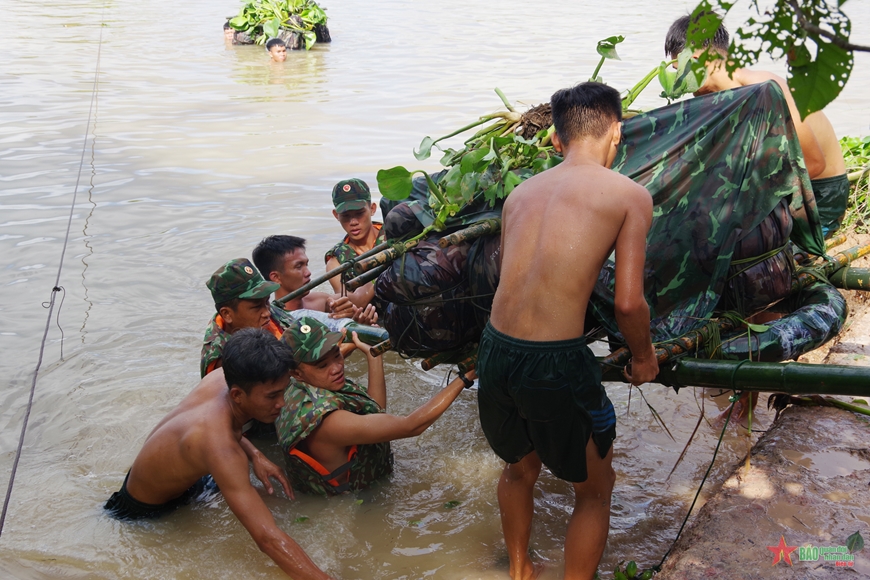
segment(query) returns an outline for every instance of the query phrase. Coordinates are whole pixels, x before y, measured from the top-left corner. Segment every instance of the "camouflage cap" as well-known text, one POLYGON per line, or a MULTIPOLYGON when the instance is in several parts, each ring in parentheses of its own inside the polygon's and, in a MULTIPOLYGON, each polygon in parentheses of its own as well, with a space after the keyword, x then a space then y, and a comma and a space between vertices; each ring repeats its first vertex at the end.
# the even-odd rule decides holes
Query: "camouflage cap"
POLYGON ((210 290, 216 306, 237 298, 248 299, 260 299, 268 297, 281 286, 277 283, 266 281, 250 261, 246 259, 234 259, 215 271, 206 284, 210 290))
POLYGON ((342 180, 333 187, 332 198, 336 212, 341 213, 348 211, 364 209, 371 203, 371 196, 369 187, 363 180, 356 178, 350 178, 352 179, 342 180))
POLYGON ((326 326, 314 318, 303 316, 286 329, 281 340, 292 349, 294 360, 298 363, 313 363, 321 359, 336 345, 342 340, 342 334, 338 332, 330 332, 326 326))

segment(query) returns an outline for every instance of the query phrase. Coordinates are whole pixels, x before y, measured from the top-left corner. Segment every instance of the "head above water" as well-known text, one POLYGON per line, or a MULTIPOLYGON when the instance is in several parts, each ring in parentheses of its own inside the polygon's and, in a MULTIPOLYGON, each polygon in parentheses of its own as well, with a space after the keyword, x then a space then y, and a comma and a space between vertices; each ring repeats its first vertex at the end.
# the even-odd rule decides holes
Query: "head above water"
POLYGON ((332 332, 323 324, 315 318, 304 316, 284 331, 281 341, 289 347, 296 363, 315 363, 324 357, 334 346, 338 345, 342 338, 342 334, 338 332, 332 332))
MULTIPOLYGON (((690 26, 696 25, 714 15, 702 12, 693 19, 689 14, 674 21, 667 32, 664 45, 665 56, 674 59, 685 49, 690 26)), ((699 50, 711 47, 722 56, 727 56, 729 44, 729 33, 717 15, 714 20, 720 23, 712 38, 708 38, 700 45, 694 48, 699 50)))
POLYGON ((254 263, 261 272, 268 276, 270 272, 280 269, 285 254, 290 253, 294 253, 297 249, 305 250, 306 240, 300 237, 288 235, 273 235, 265 238, 256 246, 252 253, 252 258, 254 263))
POLYGON ((259 384, 273 383, 287 377, 295 367, 292 350, 264 329, 249 328, 238 331, 230 339, 222 351, 222 366, 228 388, 236 387, 248 394, 259 384))
POLYGON ((604 138, 615 123, 619 124, 622 119, 622 102, 618 92, 611 87, 598 82, 584 82, 570 88, 559 90, 551 96, 552 115, 556 133, 563 146, 569 145, 572 141, 586 139, 596 140, 604 138))
POLYGON ((212 295, 217 311, 231 303, 234 307, 240 299, 261 300, 270 296, 272 292, 278 289, 279 285, 273 282, 266 281, 255 266, 248 259, 234 259, 217 269, 206 283, 212 295))
POLYGON ((271 38, 266 42, 265 47, 266 50, 269 54, 272 60, 280 62, 286 60, 286 44, 279 38, 271 38))
POLYGON ((333 188, 332 193, 332 199, 335 210, 338 214, 353 210, 359 210, 367 208, 371 202, 371 195, 369 186, 363 180, 356 178, 339 181, 333 188))

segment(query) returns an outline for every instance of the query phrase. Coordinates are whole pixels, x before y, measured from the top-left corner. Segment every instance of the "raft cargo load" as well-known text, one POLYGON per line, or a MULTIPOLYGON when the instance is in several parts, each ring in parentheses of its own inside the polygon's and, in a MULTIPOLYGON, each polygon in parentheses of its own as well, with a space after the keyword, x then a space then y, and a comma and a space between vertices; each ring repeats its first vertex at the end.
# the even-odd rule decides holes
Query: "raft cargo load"
POLYGON ((275 0, 264 2, 260 0, 249 0, 242 7, 237 16, 228 19, 227 23, 234 31, 232 43, 241 45, 256 44, 263 45, 269 38, 280 38, 290 50, 308 50, 318 42, 330 43, 332 39, 327 24, 328 18, 323 8, 312 0, 275 0))
MULTIPOLYGON (((672 341, 729 317, 740 321, 764 309, 784 312, 784 317, 753 332, 743 324, 731 325, 704 357, 780 361, 794 358, 829 341, 841 330, 847 314, 844 297, 827 281, 827 275, 798 270, 792 256, 794 249, 819 257, 826 254, 818 213, 792 122, 787 122, 787 105, 777 84, 768 82, 680 102, 624 120, 623 141, 612 168, 646 187, 653 197, 654 215, 648 238, 645 293, 650 308, 652 337, 655 344, 672 341), (780 279, 771 286, 771 271, 780 279)), ((387 238, 393 243, 389 260, 378 256, 358 262, 353 268, 358 275, 377 265, 381 269, 375 287, 381 323, 389 333, 393 348, 405 356, 437 357, 438 362, 456 363, 473 353, 487 319, 498 280, 500 239, 496 231, 482 236, 466 235, 481 223, 499 223, 503 199, 490 204, 480 190, 436 231, 417 241, 401 242, 419 236, 438 219, 430 204, 430 188, 443 180, 460 178, 464 167, 414 179, 410 198, 400 202, 381 200, 387 238)), ((608 337, 613 350, 626 346, 614 315, 614 261, 608 260, 602 269, 587 310, 586 328, 608 337)), ((516 136, 527 140, 550 122, 537 118, 530 134, 520 131, 516 136)), ((531 111, 540 118, 542 106, 531 111)))

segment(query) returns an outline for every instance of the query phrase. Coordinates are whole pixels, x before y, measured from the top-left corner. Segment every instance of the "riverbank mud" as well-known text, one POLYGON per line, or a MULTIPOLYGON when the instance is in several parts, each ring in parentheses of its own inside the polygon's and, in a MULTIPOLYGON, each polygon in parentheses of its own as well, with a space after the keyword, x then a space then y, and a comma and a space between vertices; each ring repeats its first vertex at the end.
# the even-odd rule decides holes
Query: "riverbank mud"
MULTIPOLYGON (((841 409, 816 407, 789 407, 752 448, 748 465, 745 460, 737 461, 731 474, 693 518, 656 578, 660 580, 694 580, 709 578, 750 580, 773 579, 833 579, 870 577, 870 554, 867 549, 854 553, 854 561, 840 560, 843 552, 833 551, 826 561, 821 549, 845 547, 849 536, 858 531, 865 540, 870 539, 870 515, 865 508, 870 502, 870 418, 841 409)), ((850 311, 844 331, 827 345, 802 357, 800 362, 870 366, 870 301, 866 292, 844 291, 850 311)), ((852 236, 840 249, 867 242, 870 236, 852 236)), ((863 258, 854 265, 867 268, 869 259, 863 258)), ((766 404, 767 395, 762 393, 759 405, 766 404)), ((850 403, 851 397, 840 397, 850 403)))

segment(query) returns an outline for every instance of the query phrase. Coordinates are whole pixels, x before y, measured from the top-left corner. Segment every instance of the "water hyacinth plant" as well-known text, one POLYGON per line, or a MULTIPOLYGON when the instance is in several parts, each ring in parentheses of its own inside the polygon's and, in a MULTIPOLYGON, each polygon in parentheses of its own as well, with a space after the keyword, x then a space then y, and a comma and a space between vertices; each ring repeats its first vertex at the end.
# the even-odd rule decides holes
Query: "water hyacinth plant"
MULTIPOLYGON (((440 138, 425 137, 414 154, 418 160, 427 160, 440 142, 484 125, 463 143, 463 147, 456 150, 449 148, 443 150, 441 163, 448 171, 437 181, 425 171, 408 169, 402 166, 380 170, 377 177, 380 192, 385 198, 396 201, 405 199, 412 193, 414 176, 419 173, 426 179, 430 193, 429 203, 436 216, 433 224, 417 237, 422 238, 431 231, 442 231, 450 219, 469 204, 484 200, 492 206, 509 195, 522 181, 558 164, 563 159, 552 147, 551 141, 554 130, 550 120, 549 104, 539 105, 522 114, 518 113, 502 92, 496 87, 496 92, 507 110, 483 116, 471 123, 440 138), (547 119, 542 126, 539 119, 547 119)), ((626 115, 635 114, 629 107, 653 79, 660 78, 664 91, 661 97, 673 99, 696 89, 704 81, 705 68, 692 58, 690 50, 677 60, 658 64, 639 82, 623 95, 623 109, 626 115), (678 68, 670 70, 675 62, 678 68)), ((597 52, 601 57, 590 79, 603 83, 600 72, 605 59, 620 60, 615 47, 625 39, 620 34, 598 41, 597 52)))
POLYGON ((315 44, 317 37, 314 27, 326 25, 327 19, 325 11, 313 0, 249 0, 241 9, 238 15, 229 21, 229 25, 235 30, 247 33, 258 44, 263 45, 268 38, 278 37, 282 30, 287 30, 301 34, 304 38, 306 51, 315 44))

